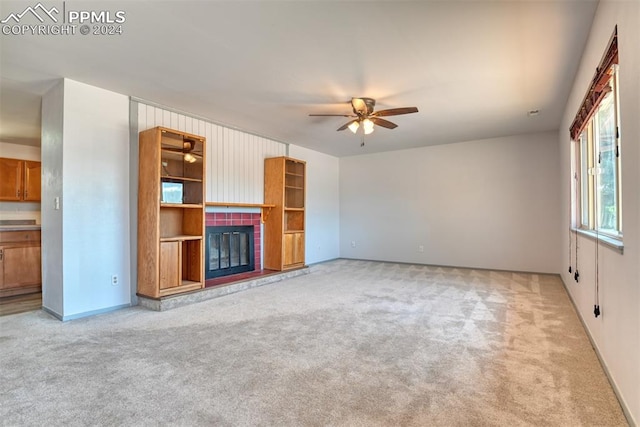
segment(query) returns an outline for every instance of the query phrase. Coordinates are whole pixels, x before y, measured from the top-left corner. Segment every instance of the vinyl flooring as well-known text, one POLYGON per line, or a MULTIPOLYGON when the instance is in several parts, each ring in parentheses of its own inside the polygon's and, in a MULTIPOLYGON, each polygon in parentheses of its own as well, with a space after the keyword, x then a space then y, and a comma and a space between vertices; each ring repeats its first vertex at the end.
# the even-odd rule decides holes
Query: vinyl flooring
POLYGON ((38 310, 42 307, 42 295, 41 291, 36 293, 26 294, 7 297, 0 298, 0 316, 20 313, 38 310))

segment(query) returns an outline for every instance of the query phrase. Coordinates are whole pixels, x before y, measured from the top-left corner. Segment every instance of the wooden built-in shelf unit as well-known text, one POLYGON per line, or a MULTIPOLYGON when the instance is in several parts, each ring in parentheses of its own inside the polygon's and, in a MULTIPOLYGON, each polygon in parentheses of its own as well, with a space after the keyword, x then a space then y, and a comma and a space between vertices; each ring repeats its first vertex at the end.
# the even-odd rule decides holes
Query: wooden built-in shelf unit
POLYGON ((138 294, 153 298, 204 288, 204 251, 203 244, 205 228, 205 156, 206 142, 204 137, 160 127, 140 132, 139 141, 138 244, 138 294))
POLYGON ((265 203, 275 205, 265 224, 265 240, 264 265, 265 269, 282 270, 301 267, 305 265, 305 208, 306 186, 306 162, 288 157, 265 158, 265 203))

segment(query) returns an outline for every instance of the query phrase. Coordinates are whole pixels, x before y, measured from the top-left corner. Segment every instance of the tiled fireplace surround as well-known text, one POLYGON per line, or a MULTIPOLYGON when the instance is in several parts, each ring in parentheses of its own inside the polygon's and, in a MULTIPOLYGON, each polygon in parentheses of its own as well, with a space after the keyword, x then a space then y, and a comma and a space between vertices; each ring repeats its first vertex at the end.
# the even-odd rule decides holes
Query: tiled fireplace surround
MULTIPOLYGON (((226 212, 206 212, 205 219, 205 226, 241 226, 253 225, 254 229, 254 249, 255 271, 261 271, 261 214, 259 213, 234 212, 228 211, 226 212)), ((206 281, 208 282, 216 279, 211 279, 206 281)))

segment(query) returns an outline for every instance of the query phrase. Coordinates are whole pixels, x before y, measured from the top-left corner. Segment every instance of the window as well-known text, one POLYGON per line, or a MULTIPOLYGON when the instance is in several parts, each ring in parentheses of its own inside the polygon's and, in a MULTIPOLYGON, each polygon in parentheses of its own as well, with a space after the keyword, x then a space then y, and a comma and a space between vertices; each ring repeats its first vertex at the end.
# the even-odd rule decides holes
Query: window
POLYGON ((577 210, 575 222, 580 229, 592 230, 618 239, 622 239, 621 196, 621 163, 618 88, 618 63, 617 32, 616 28, 606 51, 598 67, 583 101, 570 128, 571 139, 575 142, 575 157, 574 161, 576 185, 575 192, 577 210))
POLYGON ((617 101, 617 79, 615 71, 610 82, 611 90, 605 97, 582 133, 578 142, 578 156, 579 183, 577 187, 580 212, 580 227, 615 236, 622 236, 622 223, 620 215, 620 158, 619 131, 617 101))

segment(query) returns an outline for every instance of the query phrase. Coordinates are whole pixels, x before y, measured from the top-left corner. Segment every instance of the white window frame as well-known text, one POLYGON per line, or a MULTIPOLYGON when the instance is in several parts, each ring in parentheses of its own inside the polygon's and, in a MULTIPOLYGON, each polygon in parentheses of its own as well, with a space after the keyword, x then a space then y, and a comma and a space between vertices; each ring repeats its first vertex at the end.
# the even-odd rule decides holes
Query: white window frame
POLYGON ((576 201, 576 206, 574 222, 579 229, 595 232, 622 241, 623 236, 622 221, 622 196, 621 163, 622 157, 620 131, 618 65, 613 65, 613 70, 610 82, 612 89, 614 112, 616 127, 616 155, 615 160, 616 192, 615 196, 616 208, 616 229, 613 233, 610 229, 602 229, 598 221, 598 212, 596 212, 596 199, 601 197, 599 190, 596 186, 596 174, 600 173, 598 158, 600 154, 596 120, 600 106, 589 120, 587 125, 575 143, 574 162, 576 183, 574 196, 576 201), (587 169, 585 174, 585 164, 587 169))

